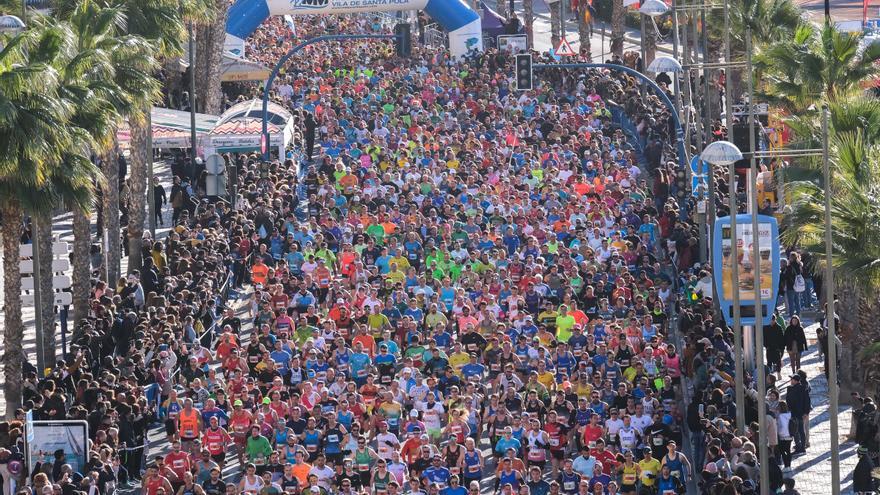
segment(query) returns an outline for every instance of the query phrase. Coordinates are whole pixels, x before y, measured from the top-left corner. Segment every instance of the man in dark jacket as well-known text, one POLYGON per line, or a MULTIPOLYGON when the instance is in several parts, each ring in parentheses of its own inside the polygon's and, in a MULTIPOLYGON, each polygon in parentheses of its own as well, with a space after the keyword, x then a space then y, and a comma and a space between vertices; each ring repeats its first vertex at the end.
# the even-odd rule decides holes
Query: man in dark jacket
POLYGON ((791 376, 791 384, 787 391, 786 400, 792 415, 790 427, 795 446, 793 453, 804 453, 806 440, 803 421, 803 417, 810 411, 810 399, 809 394, 799 375, 796 374, 791 376))
POLYGON ((852 488, 855 493, 875 493, 878 487, 877 480, 873 478, 872 471, 876 466, 867 449, 863 447, 858 447, 858 455, 859 459, 853 473, 853 484, 852 488))

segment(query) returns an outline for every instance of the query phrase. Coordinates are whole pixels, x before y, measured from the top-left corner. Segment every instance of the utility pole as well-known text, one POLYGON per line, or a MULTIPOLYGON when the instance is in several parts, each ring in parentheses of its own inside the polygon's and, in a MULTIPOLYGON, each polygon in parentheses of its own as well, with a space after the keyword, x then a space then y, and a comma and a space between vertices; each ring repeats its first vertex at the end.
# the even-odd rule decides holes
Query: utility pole
MULTIPOLYGON (((31 215, 31 230, 33 271, 34 289, 34 302, 35 324, 36 343, 37 353, 37 367, 38 377, 44 378, 46 366, 43 345, 43 329, 42 306, 41 278, 40 269, 41 265, 40 254, 40 245, 38 219, 38 215, 31 215)), ((51 242, 50 238, 47 242, 51 242)))
POLYGON ((152 143, 152 128, 151 109, 146 114, 148 133, 147 132, 148 180, 148 189, 147 193, 149 222, 148 222, 151 238, 155 243, 156 237, 156 216, 155 191, 154 168, 154 157, 152 143))
MULTIPOLYGON (((195 162, 197 155, 196 118, 195 76, 194 72, 195 68, 194 53, 195 49, 194 42, 194 34, 192 21, 188 21, 188 27, 189 41, 188 39, 189 53, 190 77, 189 83, 190 87, 190 108, 191 140, 191 158, 193 170, 195 170, 195 162)), ((197 190, 197 177, 191 177, 193 190, 197 190)))
MULTIPOLYGON (((710 95, 709 79, 712 70, 704 67, 703 72, 703 133, 702 138, 699 143, 701 154, 703 144, 709 142, 709 137, 711 133, 711 115, 712 103, 710 95)), ((715 190, 716 188, 714 176, 714 165, 707 163, 707 185, 708 191, 707 208, 708 222, 710 226, 714 224, 716 216, 715 190)), ((704 60, 704 64, 709 63, 707 55, 708 53, 708 38, 706 28, 706 10, 705 6, 701 10, 701 25, 705 27, 702 30, 701 37, 704 60)), ((708 229, 707 235, 711 242, 711 233, 712 229, 708 229)))
MULTIPOLYGON (((735 163, 729 163, 729 199, 732 259, 732 313, 734 337, 735 365, 735 397, 737 405, 736 427, 740 434, 745 433, 745 408, 740 406, 745 402, 742 338, 741 313, 739 291, 739 270, 738 266, 739 252, 737 225, 737 220, 736 216, 738 212, 735 163)), ((732 139, 733 127, 731 80, 728 69, 725 79, 725 117, 728 140, 732 139)), ((724 0, 724 32, 725 60, 729 70, 731 67, 730 18, 730 0, 724 0)))
POLYGON ((832 177, 830 173, 828 133, 828 108, 824 105, 822 120, 823 146, 823 169, 825 204, 824 220, 825 224, 825 231, 824 235, 826 260, 824 285, 826 292, 826 323, 828 343, 827 356, 829 403, 831 467, 831 483, 832 495, 840 495, 840 463, 838 421, 839 402, 839 388, 837 374, 837 343, 835 317, 834 292, 834 270, 832 260, 833 250, 831 216, 831 183, 832 177))
POLYGON ((752 264, 753 268, 755 316, 755 347, 757 383, 757 405, 759 429, 758 433, 760 474, 760 493, 770 493, 769 482, 769 461, 766 422, 766 384, 763 336, 763 310, 761 292, 761 274, 760 239, 758 218, 757 179, 758 169, 755 154, 757 150, 755 135, 755 125, 754 84, 752 70, 751 41, 751 29, 747 29, 746 36, 746 52, 749 99, 748 103, 749 129, 750 164, 752 188, 751 201, 752 247, 752 264))

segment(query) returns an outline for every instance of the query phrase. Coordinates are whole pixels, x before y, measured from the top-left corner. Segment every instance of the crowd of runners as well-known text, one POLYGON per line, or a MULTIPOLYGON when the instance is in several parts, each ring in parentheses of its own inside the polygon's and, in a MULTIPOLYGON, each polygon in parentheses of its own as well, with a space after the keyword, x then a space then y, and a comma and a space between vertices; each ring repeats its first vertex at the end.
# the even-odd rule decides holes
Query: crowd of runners
MULTIPOLYGON (((710 266, 699 264, 697 230, 671 184, 677 166, 670 113, 655 95, 642 98, 639 80, 615 70, 547 71, 533 92, 513 91, 511 57, 493 51, 453 63, 443 51, 415 48, 411 59, 399 59, 384 41, 309 46, 280 76, 273 96, 298 114, 304 145, 264 166, 255 154, 227 157, 239 170, 239 195, 233 202, 184 207, 169 238, 151 245, 143 269, 112 287, 96 282, 92 315, 76 325, 70 356, 45 380, 27 375, 25 405, 39 419, 85 419, 89 424, 89 463, 73 471, 62 455, 31 472, 32 495, 110 495, 121 485, 138 481, 144 495, 236 495, 240 494, 357 495, 550 495, 681 494, 692 479, 703 493, 757 494, 759 461, 790 466, 792 438, 796 452, 808 442, 803 426, 810 405, 804 377, 795 377, 783 398, 768 395, 777 428, 772 459, 758 460, 756 428, 734 432, 731 333, 712 319, 710 266), (148 430, 160 425, 169 448, 159 456, 146 456, 148 430), (228 289, 240 291, 237 302, 225 298, 228 289)), ((273 17, 248 43, 248 57, 272 66, 294 41, 290 26, 273 17)), ((388 24, 367 16, 298 19, 297 39, 316 32, 384 32, 388 24)), ((0 423, 0 435, 6 435, 0 461, 20 456, 21 423, 0 423)), ((778 466, 770 472, 775 489, 793 483, 778 466)), ((802 352, 799 335, 790 341, 802 352)))

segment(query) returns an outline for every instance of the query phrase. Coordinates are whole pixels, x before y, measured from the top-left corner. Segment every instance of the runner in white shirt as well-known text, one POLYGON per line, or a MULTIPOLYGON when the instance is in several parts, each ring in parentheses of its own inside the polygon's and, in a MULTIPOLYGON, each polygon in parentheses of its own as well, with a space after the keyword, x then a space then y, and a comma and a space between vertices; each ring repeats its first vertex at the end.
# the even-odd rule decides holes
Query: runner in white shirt
POLYGON ((335 470, 326 465, 326 459, 324 454, 319 454, 316 459, 315 463, 309 471, 309 475, 315 475, 318 479, 318 485, 320 486, 329 492, 332 490, 332 482, 335 476, 335 470))
POLYGON ((400 442, 395 434, 388 432, 388 424, 382 421, 379 425, 379 433, 376 434, 375 439, 377 443, 377 453, 379 457, 389 462, 391 461, 393 453, 398 451, 400 447, 400 442))
POLYGON ((432 440, 436 440, 441 437, 442 429, 442 419, 445 415, 445 407, 439 402, 429 400, 435 396, 430 393, 428 401, 422 402, 416 402, 415 408, 422 413, 422 418, 428 433, 432 440))

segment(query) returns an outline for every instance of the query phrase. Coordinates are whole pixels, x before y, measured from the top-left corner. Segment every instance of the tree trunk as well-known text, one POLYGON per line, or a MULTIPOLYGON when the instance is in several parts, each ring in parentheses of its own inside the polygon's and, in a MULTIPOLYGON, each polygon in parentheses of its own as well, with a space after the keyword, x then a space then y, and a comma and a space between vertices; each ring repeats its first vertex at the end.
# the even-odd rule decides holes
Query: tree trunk
POLYGON ((644 23, 644 30, 641 34, 645 49, 645 60, 642 61, 642 70, 644 71, 654 59, 656 55, 657 41, 657 37, 654 24, 650 18, 647 18, 644 23))
POLYGON ((3 236, 4 304, 3 308, 5 348, 3 353, 4 377, 4 391, 6 403, 6 419, 13 419, 15 410, 22 405, 22 374, 24 325, 22 319, 21 294, 20 252, 19 244, 20 240, 21 210, 19 204, 9 197, 0 204, 0 226, 3 236))
POLYGON ((587 16, 589 9, 589 3, 585 0, 579 0, 577 6, 578 29, 580 44, 580 52, 587 55, 588 60, 592 60, 591 55, 591 39, 590 41, 591 28, 590 23, 587 22, 587 16))
MULTIPOLYGON (((104 223, 106 231, 106 242, 107 248, 103 257, 102 276, 106 276, 109 287, 115 287, 120 274, 121 245, 119 167, 115 147, 104 153, 101 159, 102 163, 102 170, 107 180, 103 193, 104 223)), ((135 126, 131 126, 132 134, 135 126)))
POLYGON ((216 16, 210 24, 198 27, 196 42, 196 99, 198 111, 213 115, 219 115, 222 111, 222 99, 220 74, 226 30, 227 12, 230 3, 225 0, 215 0, 215 8, 216 16))
POLYGON ((623 0, 612 0, 611 31, 611 50, 612 54, 622 58, 623 57, 624 37, 624 25, 626 10, 623 5, 623 0))
POLYGON ((131 121, 131 158, 129 162, 130 178, 129 184, 130 192, 129 220, 128 229, 129 256, 128 261, 128 273, 141 268, 142 264, 142 251, 144 225, 146 214, 147 160, 153 159, 151 150, 147 150, 147 134, 149 130, 143 118, 131 121))
POLYGON ((562 21, 561 16, 562 2, 567 0, 557 0, 556 2, 548 4, 550 14, 551 32, 551 44, 554 50, 557 48, 561 40, 562 21))
POLYGON ((54 258, 53 253, 52 214, 48 214, 39 218, 37 232, 39 236, 40 262, 40 276, 41 302, 42 308, 34 308, 42 313, 42 348, 43 362, 46 368, 54 368, 56 352, 56 323, 55 314, 52 262, 54 258))
POLYGON ((530 50, 534 47, 533 33, 534 17, 533 0, 523 0, 523 12, 524 20, 523 20, 527 36, 528 44, 530 50))
POLYGON ((89 309, 89 298, 91 274, 89 253, 91 242, 91 231, 90 226, 91 212, 84 212, 74 209, 73 214, 73 278, 72 294, 73 302, 73 316, 72 320, 75 325, 87 316, 89 309))
POLYGON ((850 279, 837 278, 836 291, 839 298, 836 309, 840 319, 840 327, 837 332, 843 344, 838 350, 840 362, 840 369, 839 378, 842 385, 853 390, 858 390, 861 384, 861 374, 859 370, 858 357, 853 351, 856 347, 860 334, 860 311, 861 307, 859 286, 850 279))
MULTIPOLYGON (((722 101, 718 86, 719 70, 710 70, 706 72, 709 74, 709 97, 711 104, 711 108, 710 121, 720 120, 721 115, 722 101)), ((723 44, 709 36, 708 42, 707 54, 707 63, 720 63, 723 44)))

